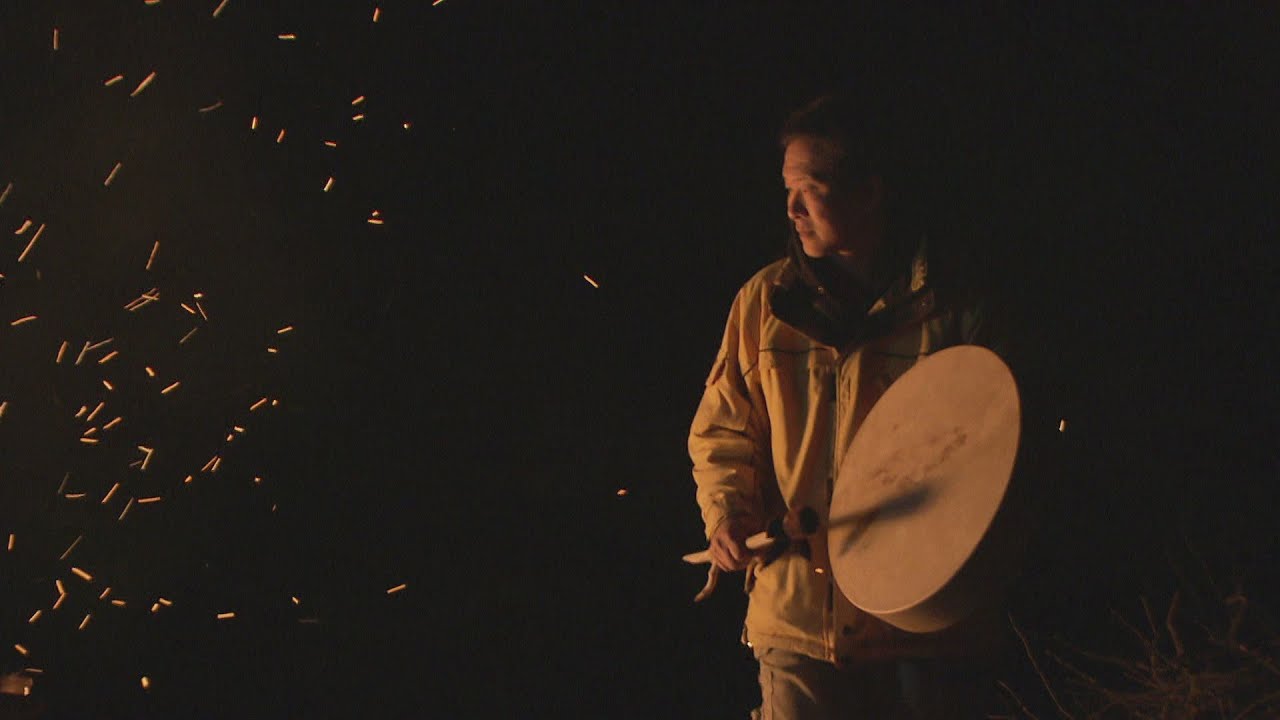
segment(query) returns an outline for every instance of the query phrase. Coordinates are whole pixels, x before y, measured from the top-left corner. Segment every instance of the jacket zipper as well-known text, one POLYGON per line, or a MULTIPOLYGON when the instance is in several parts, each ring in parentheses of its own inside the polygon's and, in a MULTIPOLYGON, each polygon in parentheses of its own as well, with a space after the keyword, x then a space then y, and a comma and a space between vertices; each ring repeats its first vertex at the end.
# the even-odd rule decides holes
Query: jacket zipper
MULTIPOLYGON (((836 440, 838 436, 838 424, 840 416, 840 379, 843 362, 841 355, 837 350, 835 370, 832 376, 831 397, 832 416, 829 442, 830 458, 827 482, 827 505, 828 521, 834 493, 834 479, 837 469, 838 454, 836 447, 836 440)), ((827 631, 826 643, 829 660, 834 663, 837 659, 836 646, 834 580, 831 569, 827 568, 828 572, 824 574, 827 592, 824 625, 827 631)))

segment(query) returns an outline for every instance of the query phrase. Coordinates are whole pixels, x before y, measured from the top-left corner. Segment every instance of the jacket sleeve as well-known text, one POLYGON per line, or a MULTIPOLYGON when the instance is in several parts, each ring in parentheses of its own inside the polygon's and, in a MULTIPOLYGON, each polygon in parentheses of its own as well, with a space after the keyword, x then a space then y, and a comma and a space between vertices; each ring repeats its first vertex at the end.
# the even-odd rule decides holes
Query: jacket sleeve
POLYGON ((759 314, 749 312, 746 290, 739 292, 731 310, 721 345, 692 424, 688 444, 699 503, 708 539, 727 518, 744 516, 759 523, 760 518, 760 478, 772 474, 767 470, 768 426, 757 366, 759 347, 759 314))

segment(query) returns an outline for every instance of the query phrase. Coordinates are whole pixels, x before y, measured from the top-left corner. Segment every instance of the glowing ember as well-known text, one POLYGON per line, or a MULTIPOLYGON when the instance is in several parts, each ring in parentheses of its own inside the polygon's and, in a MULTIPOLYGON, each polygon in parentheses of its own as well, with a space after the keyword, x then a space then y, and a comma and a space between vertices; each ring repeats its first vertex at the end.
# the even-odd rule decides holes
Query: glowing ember
POLYGON ((83 539, 83 535, 79 535, 64 552, 59 559, 61 561, 65 561, 67 558, 83 539))
POLYGON ((121 168, 123 163, 117 162, 113 168, 105 179, 103 183, 103 187, 109 187, 114 179, 116 175, 121 168))
POLYGON ((23 262, 34 246, 45 228, 45 224, 42 223, 32 237, 27 245, 18 258, 18 262, 23 262))
POLYGON ((133 91, 130 95, 130 97, 135 97, 142 92, 153 82, 157 75, 156 71, 151 71, 133 91))

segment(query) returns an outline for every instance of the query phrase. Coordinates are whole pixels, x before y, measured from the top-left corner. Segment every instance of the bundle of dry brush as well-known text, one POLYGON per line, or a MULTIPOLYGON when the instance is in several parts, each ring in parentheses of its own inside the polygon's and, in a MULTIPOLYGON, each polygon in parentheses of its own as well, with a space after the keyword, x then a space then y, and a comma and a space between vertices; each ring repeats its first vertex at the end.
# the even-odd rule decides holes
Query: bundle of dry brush
POLYGON ((1171 720, 1235 720, 1280 718, 1280 639, 1239 589, 1220 600, 1207 602, 1193 612, 1182 609, 1180 593, 1174 593, 1163 613, 1153 608, 1146 598, 1141 598, 1141 620, 1135 622, 1113 610, 1113 619, 1131 639, 1128 652, 1116 654, 1094 652, 1061 640, 1062 651, 1047 648, 1038 654, 1019 627, 1013 624, 1042 687, 1020 693, 1001 683, 1017 708, 1017 717, 1040 720, 1028 705, 1039 696, 1043 703, 1039 714, 1076 720, 1127 718, 1171 720))

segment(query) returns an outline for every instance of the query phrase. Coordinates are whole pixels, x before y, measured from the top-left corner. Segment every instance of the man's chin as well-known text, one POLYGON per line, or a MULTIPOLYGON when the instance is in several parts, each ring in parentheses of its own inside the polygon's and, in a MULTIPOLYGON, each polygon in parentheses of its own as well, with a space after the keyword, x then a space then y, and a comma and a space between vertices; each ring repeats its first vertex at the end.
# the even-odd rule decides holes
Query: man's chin
POLYGON ((804 253, 807 257, 814 258, 821 258, 831 254, 831 249, 817 244, 806 241, 802 238, 801 246, 804 253))

